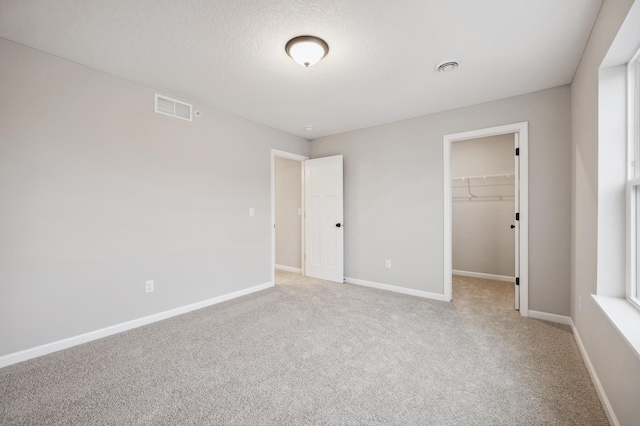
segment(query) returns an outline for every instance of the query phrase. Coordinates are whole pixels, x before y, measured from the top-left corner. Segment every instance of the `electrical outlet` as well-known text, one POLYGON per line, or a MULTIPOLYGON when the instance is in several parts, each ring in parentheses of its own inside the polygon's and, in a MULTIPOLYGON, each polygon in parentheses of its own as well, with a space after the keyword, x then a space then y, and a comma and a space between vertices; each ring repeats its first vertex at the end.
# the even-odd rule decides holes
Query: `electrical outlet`
POLYGON ((255 214, 255 212, 254 208, 250 208, 249 211, 249 216, 253 217, 255 214))
POLYGON ((578 306, 579 312, 582 312, 582 300, 581 296, 578 296, 578 306))
POLYGON ((154 281, 152 280, 148 281, 146 281, 146 292, 153 292, 154 290, 154 281))
POLYGON ((388 269, 391 269, 391 260, 387 259, 386 262, 385 266, 387 270, 388 269))

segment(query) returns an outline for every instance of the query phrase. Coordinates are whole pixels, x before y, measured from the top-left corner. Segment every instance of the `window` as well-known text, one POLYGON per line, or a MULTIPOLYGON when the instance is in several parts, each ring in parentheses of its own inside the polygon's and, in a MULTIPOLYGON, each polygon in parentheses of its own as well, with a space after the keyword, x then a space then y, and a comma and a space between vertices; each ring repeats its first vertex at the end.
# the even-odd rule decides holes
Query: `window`
MULTIPOLYGON (((597 201, 597 294, 591 294, 595 303, 636 354, 640 356, 640 242, 640 145, 638 128, 640 117, 637 89, 640 85, 638 73, 640 54, 637 50, 640 45, 640 3, 636 0, 598 70, 598 157, 597 180, 598 184, 597 201)), ((579 317, 581 312, 578 299, 574 313, 579 317)))
POLYGON ((640 308, 640 50, 628 64, 628 125, 629 167, 627 189, 627 224, 628 252, 627 257, 628 261, 627 296, 636 306, 640 308))

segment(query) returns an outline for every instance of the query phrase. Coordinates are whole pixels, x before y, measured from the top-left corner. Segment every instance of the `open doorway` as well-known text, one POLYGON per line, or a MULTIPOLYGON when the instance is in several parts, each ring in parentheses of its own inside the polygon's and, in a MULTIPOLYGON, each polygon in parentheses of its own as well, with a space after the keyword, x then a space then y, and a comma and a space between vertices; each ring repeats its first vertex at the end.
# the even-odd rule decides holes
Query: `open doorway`
POLYGON ((273 232, 272 239, 273 243, 272 254, 273 277, 275 283, 275 269, 304 274, 304 170, 303 163, 308 157, 276 150, 272 150, 272 204, 273 232))
POLYGON ((507 308, 511 305, 518 309, 514 285, 516 276, 515 227, 514 221, 517 210, 515 199, 516 177, 514 160, 515 134, 504 134, 452 142, 451 153, 452 239, 453 297, 465 297, 470 292, 474 294, 480 292, 486 296, 491 292, 486 302, 492 304, 496 307, 503 306, 507 308))
POLYGON ((302 184, 301 180, 302 162, 282 157, 275 157, 275 268, 292 272, 302 273, 302 184))
POLYGON ((528 122, 513 124, 444 136, 444 288, 445 300, 452 300, 452 273, 456 272, 480 278, 512 280, 514 288, 514 306, 524 316, 528 316, 528 167, 528 122), (492 158, 490 152, 483 158, 472 159, 481 155, 482 147, 496 150, 497 156, 492 158), (459 162, 452 158, 457 150, 460 155, 459 162), (456 267, 453 258, 454 243, 456 247, 456 267), (454 219, 460 227, 453 233, 454 219), (465 239, 465 232, 474 234, 465 239), (466 243, 472 247, 463 247, 466 243), (495 252, 487 253, 491 248, 495 252))

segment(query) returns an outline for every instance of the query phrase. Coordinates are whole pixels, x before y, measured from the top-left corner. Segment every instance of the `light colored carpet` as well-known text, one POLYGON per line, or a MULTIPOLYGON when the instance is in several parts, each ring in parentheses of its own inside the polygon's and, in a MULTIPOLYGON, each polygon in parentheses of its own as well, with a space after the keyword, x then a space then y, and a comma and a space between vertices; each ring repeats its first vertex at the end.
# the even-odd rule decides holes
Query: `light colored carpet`
POLYGON ((0 425, 88 424, 200 424, 279 425, 326 424, 467 425, 606 425, 607 421, 569 327, 521 317, 512 308, 513 290, 509 283, 454 277, 454 302, 446 303, 345 284, 329 283, 278 270, 275 288, 15 365, 0 370, 0 425))

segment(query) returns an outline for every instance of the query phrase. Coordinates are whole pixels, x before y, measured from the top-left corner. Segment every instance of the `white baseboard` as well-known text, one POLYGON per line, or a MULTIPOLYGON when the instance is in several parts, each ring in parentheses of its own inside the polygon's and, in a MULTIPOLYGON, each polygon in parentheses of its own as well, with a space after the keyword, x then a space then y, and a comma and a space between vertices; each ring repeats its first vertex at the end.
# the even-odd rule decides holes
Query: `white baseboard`
POLYGON ((186 313, 246 295, 275 286, 271 281, 263 284, 223 295, 166 311, 107 327, 72 337, 6 355, 0 357, 0 368, 41 356, 105 337, 186 313))
POLYGON ((368 281, 352 278, 345 277, 343 282, 347 283, 384 290, 415 296, 437 300, 441 301, 445 301, 444 294, 433 293, 424 291, 417 290, 401 287, 385 284, 368 281))
POLYGON ((611 405, 602 385, 585 348, 575 325, 570 318, 570 324, 578 347, 595 387, 600 400, 604 408, 607 417, 611 425, 616 426, 621 426, 611 405))
POLYGON ((568 325, 572 324, 571 318, 569 316, 565 316, 532 310, 528 310, 528 317, 536 319, 548 321, 561 324, 568 325))
POLYGON ((302 269, 300 268, 291 267, 282 265, 275 264, 275 269, 280 270, 282 270, 297 273, 302 273, 302 269))
POLYGON ((456 270, 452 270, 452 275, 457 275, 478 278, 496 280, 500 281, 513 282, 515 281, 515 277, 513 277, 498 275, 466 271, 456 270))

